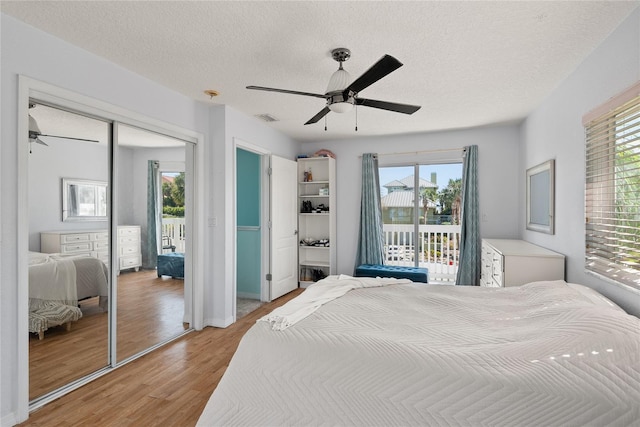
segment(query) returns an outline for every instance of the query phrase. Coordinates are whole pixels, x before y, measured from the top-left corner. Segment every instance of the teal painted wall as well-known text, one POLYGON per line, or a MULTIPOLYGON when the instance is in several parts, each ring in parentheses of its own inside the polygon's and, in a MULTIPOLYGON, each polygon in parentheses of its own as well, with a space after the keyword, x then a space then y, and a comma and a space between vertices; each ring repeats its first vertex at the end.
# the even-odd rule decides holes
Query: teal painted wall
POLYGON ((237 226, 260 226, 260 155, 240 149, 237 149, 237 226))
POLYGON ((237 252, 237 292, 241 295, 252 294, 259 298, 260 294, 261 233, 260 228, 260 200, 261 196, 260 173, 260 155, 240 149, 237 149, 236 157, 237 173, 236 181, 237 185, 236 205, 237 219, 237 240, 236 244, 237 252))

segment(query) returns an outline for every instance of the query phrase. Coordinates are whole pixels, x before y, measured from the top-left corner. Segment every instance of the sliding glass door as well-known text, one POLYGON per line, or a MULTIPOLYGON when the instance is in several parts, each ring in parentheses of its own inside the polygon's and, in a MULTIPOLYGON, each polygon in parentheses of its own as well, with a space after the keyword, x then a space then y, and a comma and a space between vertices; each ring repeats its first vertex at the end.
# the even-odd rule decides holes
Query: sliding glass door
POLYGON ((462 170, 462 163, 449 163, 445 164, 420 164, 379 167, 385 251, 385 262, 392 265, 429 267, 430 281, 441 281, 445 282, 454 280, 457 269, 460 225, 460 194, 462 170))

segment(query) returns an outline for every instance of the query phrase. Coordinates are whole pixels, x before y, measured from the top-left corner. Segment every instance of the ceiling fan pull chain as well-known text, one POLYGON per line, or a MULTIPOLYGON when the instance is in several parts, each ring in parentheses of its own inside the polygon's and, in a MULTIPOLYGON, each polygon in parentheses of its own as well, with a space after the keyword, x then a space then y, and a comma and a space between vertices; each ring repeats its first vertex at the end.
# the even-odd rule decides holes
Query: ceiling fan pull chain
POLYGON ((355 130, 357 133, 358 129, 357 121, 358 119, 358 113, 357 115, 358 110, 357 105, 353 106, 355 107, 355 130))
POLYGON ((325 114, 324 121, 325 123, 324 130, 327 131, 327 117, 325 114))

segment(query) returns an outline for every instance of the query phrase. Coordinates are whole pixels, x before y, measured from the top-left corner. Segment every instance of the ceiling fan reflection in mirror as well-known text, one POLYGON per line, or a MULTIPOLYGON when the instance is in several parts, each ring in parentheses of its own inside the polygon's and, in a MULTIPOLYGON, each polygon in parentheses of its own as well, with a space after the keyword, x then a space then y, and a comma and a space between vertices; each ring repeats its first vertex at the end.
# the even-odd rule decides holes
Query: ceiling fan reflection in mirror
POLYGON ((389 55, 385 55, 352 83, 349 73, 343 67, 343 62, 349 59, 351 55, 350 50, 345 48, 332 49, 332 56, 339 64, 339 68, 331 77, 325 94, 320 94, 258 86, 247 86, 247 89, 269 91, 321 98, 326 100, 326 106, 319 112, 305 123, 305 125, 316 123, 330 112, 344 113, 350 111, 355 106, 364 106, 407 114, 412 114, 422 107, 418 106, 363 98, 357 96, 361 91, 404 65, 395 58, 389 55))
MULTIPOLYGON (((37 143, 45 146, 49 146, 39 137, 55 138, 82 141, 98 143, 100 142, 97 140, 78 138, 66 136, 56 135, 43 134, 40 129, 35 119, 29 113, 29 130, 28 135, 29 143, 37 143)), ((34 108, 36 104, 30 102, 29 107, 30 109, 34 108)))

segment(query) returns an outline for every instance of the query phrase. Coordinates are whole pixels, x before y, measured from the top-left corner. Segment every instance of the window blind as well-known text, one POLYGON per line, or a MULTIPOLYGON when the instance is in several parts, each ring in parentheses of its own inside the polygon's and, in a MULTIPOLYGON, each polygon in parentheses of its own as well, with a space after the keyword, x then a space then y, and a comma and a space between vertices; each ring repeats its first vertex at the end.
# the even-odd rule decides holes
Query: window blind
POLYGON ((585 238, 585 260, 587 269, 615 281, 640 289, 640 95, 634 98, 592 120, 585 125, 586 137, 585 238))

